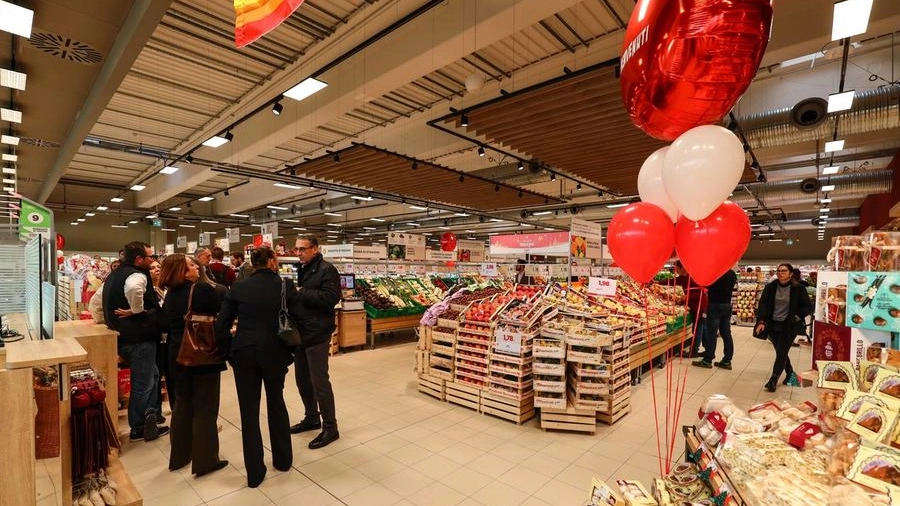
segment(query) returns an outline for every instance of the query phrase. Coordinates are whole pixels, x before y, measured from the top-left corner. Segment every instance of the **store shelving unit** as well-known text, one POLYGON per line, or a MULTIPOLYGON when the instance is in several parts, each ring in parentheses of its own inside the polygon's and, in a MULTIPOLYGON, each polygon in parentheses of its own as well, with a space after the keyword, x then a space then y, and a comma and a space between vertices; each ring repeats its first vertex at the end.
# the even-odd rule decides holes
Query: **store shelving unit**
POLYGON ((741 273, 738 278, 738 282, 735 287, 735 292, 733 298, 733 314, 736 318, 736 324, 740 326, 751 326, 755 325, 755 309, 762 291, 765 285, 764 281, 760 280, 757 274, 741 273), (743 310, 739 307, 742 303, 746 305, 746 310, 743 310), (745 315, 747 310, 749 310, 750 316, 745 315))

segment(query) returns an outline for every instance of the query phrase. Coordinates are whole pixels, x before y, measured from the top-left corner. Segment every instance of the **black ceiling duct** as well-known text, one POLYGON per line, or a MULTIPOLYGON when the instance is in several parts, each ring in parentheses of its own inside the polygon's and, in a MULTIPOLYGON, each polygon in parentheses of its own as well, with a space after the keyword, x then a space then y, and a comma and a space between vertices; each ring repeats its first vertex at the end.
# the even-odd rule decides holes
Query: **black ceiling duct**
POLYGON ((812 97, 803 100, 796 104, 791 110, 790 119, 791 124, 799 128, 805 129, 814 128, 827 118, 827 101, 819 97, 812 97))
POLYGON ((800 190, 804 193, 808 194, 817 192, 820 187, 820 183, 817 179, 813 178, 806 178, 801 181, 800 186, 800 190))

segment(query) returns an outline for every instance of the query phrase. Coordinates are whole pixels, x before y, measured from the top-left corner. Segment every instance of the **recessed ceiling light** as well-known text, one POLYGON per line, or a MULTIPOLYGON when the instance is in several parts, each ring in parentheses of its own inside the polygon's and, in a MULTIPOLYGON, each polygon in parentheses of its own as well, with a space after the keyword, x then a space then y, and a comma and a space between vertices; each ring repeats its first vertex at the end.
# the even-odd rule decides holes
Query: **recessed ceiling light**
POLYGON ((305 231, 308 229, 301 227, 294 227, 291 229, 298 231, 305 231))
POLYGON ((129 227, 126 225, 111 225, 112 228, 117 228, 126 229, 129 227))
POLYGON ((79 225, 79 222, 72 222, 69 224, 75 226, 79 225))
POLYGON ((830 212, 830 209, 826 207, 821 209, 820 208, 820 213, 826 214, 830 212))
POLYGON ((825 143, 824 153, 839 151, 844 149, 844 140, 836 140, 832 141, 829 141, 825 143))
POLYGON ((824 185, 819 189, 823 192, 830 192, 835 190, 835 185, 831 184, 832 185, 824 185))
POLYGON ((110 201, 116 203, 120 203, 124 201, 124 199, 119 197, 113 197, 115 198, 111 198, 110 201))
POLYGON ((25 91, 27 77, 25 73, 17 72, 12 70, 0 68, 0 86, 6 87, 18 90, 25 91))
POLYGON ((288 223, 300 223, 300 221, 295 219, 284 218, 286 219, 281 220, 288 223))
POLYGON ((328 223, 327 226, 338 227, 338 228, 343 226, 342 225, 338 223, 328 223))
POLYGON ((242 214, 232 213, 228 215, 232 217, 248 218, 249 216, 250 215, 242 214))
POLYGON ((183 224, 180 224, 179 227, 184 228, 197 228, 193 225, 183 224))
POLYGON ((776 234, 773 232, 768 232, 764 233, 759 233, 758 235, 761 237, 766 237, 773 236, 776 234))
POLYGON ((95 216, 95 213, 92 212, 88 212, 84 214, 86 215, 84 216, 91 217, 95 216))
POLYGON ((6 144, 15 146, 20 144, 20 138, 16 136, 6 135, 0 135, 0 144, 6 144))
POLYGON ((409 208, 414 210, 423 211, 427 211, 428 209, 429 208, 425 207, 414 205, 410 205, 409 208))
POLYGON ((266 207, 273 210, 288 210, 288 208, 279 206, 271 205, 267 205, 266 207))
POLYGON ((233 138, 233 134, 227 132, 221 136, 216 135, 203 142, 202 145, 213 148, 219 147, 229 142, 233 138))
POLYGON ((168 209, 170 210, 168 211, 176 212, 181 210, 183 208, 179 207, 172 207, 168 209))
POLYGON ((495 218, 490 219, 491 222, 499 223, 504 222, 504 220, 495 218))
POLYGON ((386 220, 379 218, 371 218, 371 221, 381 222, 385 222, 386 220))
POLYGON ((151 214, 146 216, 146 219, 154 219, 158 218, 158 214, 151 214))
POLYGON ((87 220, 83 218, 79 218, 75 221, 82 222, 86 221, 87 220))
POLYGON ((209 220, 205 219, 200 221, 203 223, 217 224, 220 223, 220 222, 216 220, 209 220))
POLYGON ((840 166, 832 166, 828 167, 825 167, 822 172, 823 175, 830 175, 838 173, 840 169, 840 166))
POLYGON ((17 180, 8 178, 3 178, 2 181, 2 183, 7 184, 15 184, 17 180))
POLYGON ((2 173, 7 174, 16 174, 16 169, 12 167, 3 167, 2 169, 2 173))
POLYGON ((823 198, 819 200, 821 201, 820 202, 824 204, 833 202, 831 198, 823 198))
POLYGON ((34 11, 9 2, 0 0, 0 31, 3 31, 18 35, 26 39, 31 37, 32 24, 34 11))
POLYGON ((829 95, 828 100, 827 112, 830 113, 838 112, 851 109, 855 93, 855 89, 841 93, 838 93, 829 95))
POLYGON ((98 206, 96 209, 99 211, 105 211, 109 208, 106 206, 98 206))
POLYGON ((342 214, 341 213, 329 212, 322 213, 327 216, 338 217, 342 216, 342 214))
POLYGON ((138 184, 131 186, 130 190, 138 192, 143 190, 147 187, 146 186, 138 184))
POLYGON ((132 224, 137 224, 138 222, 138 220, 130 220, 129 223, 132 224))
POLYGON ((273 183, 273 186, 282 188, 299 190, 304 188, 303 186, 284 183, 273 183))
POLYGON ((872 6, 874 0, 845 0, 835 2, 833 12, 832 35, 832 41, 848 38, 866 32, 872 6))
POLYGON ((179 168, 174 166, 165 166, 164 168, 160 170, 160 173, 168 175, 173 174, 179 170, 179 168))
POLYGON ((18 155, 6 153, 5 153, 0 156, 1 157, 3 161, 16 162, 17 162, 18 158, 18 155))
POLYGON ((467 217, 471 215, 467 213, 454 213, 454 216, 467 217))
POLYGON ((363 201, 372 201, 373 199, 372 197, 364 196, 354 196, 356 195, 349 197, 352 199, 363 201))
POLYGON ((205 196, 198 199, 198 200, 202 202, 208 202, 214 200, 214 197, 209 196, 205 196))
POLYGON ((309 77, 282 94, 286 97, 299 101, 304 99, 319 91, 327 86, 327 83, 311 77, 309 77))
POLYGON ((15 192, 15 188, 14 187, 4 186, 3 189, 5 192, 9 192, 11 193, 15 192))
POLYGON ((531 213, 535 216, 539 216, 552 214, 554 212, 552 211, 540 211, 536 212, 531 213))
POLYGON ((161 228, 161 231, 172 232, 176 231, 176 229, 168 228, 161 228))

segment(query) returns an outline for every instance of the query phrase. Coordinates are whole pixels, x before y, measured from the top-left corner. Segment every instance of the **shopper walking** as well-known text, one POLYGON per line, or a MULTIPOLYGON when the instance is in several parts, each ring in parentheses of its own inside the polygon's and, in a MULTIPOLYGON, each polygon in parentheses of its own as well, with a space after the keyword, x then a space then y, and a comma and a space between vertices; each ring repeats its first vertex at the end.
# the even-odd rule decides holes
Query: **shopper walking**
POLYGON ((148 244, 141 242, 131 242, 124 247, 124 258, 119 268, 111 272, 105 283, 103 297, 104 318, 110 328, 119 332, 118 343, 118 354, 124 358, 131 370, 131 396, 128 409, 128 418, 131 441, 143 440, 150 441, 169 432, 169 428, 157 425, 157 413, 155 407, 159 404, 157 396, 159 373, 156 363, 156 350, 160 340, 159 315, 160 304, 152 283, 148 269, 150 265, 152 250, 148 244))
POLYGON ((774 392, 779 378, 782 372, 786 373, 785 385, 795 382, 793 368, 789 358, 789 352, 796 336, 805 332, 805 317, 811 313, 812 307, 805 288, 792 279, 793 267, 789 264, 779 264, 776 270, 777 279, 767 284, 763 290, 756 312, 757 323, 754 330, 757 335, 767 333, 775 349, 775 358, 771 376, 764 387, 768 392, 774 392))
POLYGON ((231 266, 224 263, 225 253, 223 249, 217 246, 211 249, 211 258, 208 267, 213 279, 216 283, 224 286, 230 288, 235 280, 236 274, 234 270, 231 266))
POLYGON ((290 428, 292 433, 323 429, 308 445, 310 449, 322 448, 339 438, 332 385, 329 378, 328 364, 331 336, 335 328, 335 306, 341 299, 340 276, 335 267, 324 259, 319 251, 318 240, 312 236, 299 237, 296 244, 300 261, 298 267, 298 293, 291 303, 291 312, 297 316, 302 342, 295 351, 295 378, 305 411, 304 419, 290 428))
POLYGON ((706 325, 703 335, 704 354, 702 359, 692 363, 696 366, 708 368, 714 366, 731 371, 734 349, 731 331, 732 303, 733 290, 737 282, 737 275, 734 271, 729 269, 706 289, 708 302, 706 313, 706 325), (719 362, 714 362, 717 343, 717 332, 721 335, 723 343, 723 359, 719 362))
MULTIPOLYGON (((292 358, 290 351, 278 338, 278 316, 281 306, 282 279, 277 273, 278 264, 275 253, 271 248, 263 247, 252 251, 251 262, 255 269, 250 278, 235 283, 227 295, 216 323, 217 335, 227 336, 235 319, 237 319, 237 329, 231 345, 230 362, 233 370, 241 418, 243 450, 249 488, 258 487, 265 478, 266 468, 263 459, 263 447, 260 426, 260 409, 261 387, 266 387, 267 418, 274 466, 278 471, 288 471, 293 461, 289 419, 283 396, 284 381, 292 358)), ((286 295, 290 298, 297 294, 293 281, 285 280, 286 295)))
POLYGON ((174 384, 175 400, 171 424, 169 469, 173 471, 192 463, 192 473, 201 476, 224 468, 229 462, 218 458, 219 444, 216 420, 219 412, 221 372, 226 369, 225 364, 187 367, 178 364, 176 359, 182 343, 186 315, 188 310, 201 314, 217 314, 221 306, 213 285, 200 281, 199 266, 180 253, 164 258, 160 278, 160 285, 168 290, 162 312, 161 322, 164 330, 169 333, 167 361, 171 388, 174 384))

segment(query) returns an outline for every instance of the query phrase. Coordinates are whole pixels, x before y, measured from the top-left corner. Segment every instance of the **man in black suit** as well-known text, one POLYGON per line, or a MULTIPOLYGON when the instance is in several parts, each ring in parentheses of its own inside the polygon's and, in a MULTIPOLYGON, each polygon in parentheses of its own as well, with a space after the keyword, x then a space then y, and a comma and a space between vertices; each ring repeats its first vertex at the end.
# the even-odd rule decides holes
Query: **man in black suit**
POLYGON ((295 351, 295 377, 305 410, 305 418, 290 428, 292 434, 321 428, 322 432, 308 444, 310 449, 321 448, 338 439, 339 435, 336 421, 334 395, 328 372, 328 361, 331 336, 335 328, 335 306, 341 299, 340 277, 335 267, 324 259, 319 251, 317 238, 310 236, 297 238, 296 245, 300 261, 298 267, 298 292, 291 305, 291 313, 297 316, 302 343, 295 351))
POLYGON ((293 458, 289 418, 283 396, 284 381, 291 361, 291 353, 278 337, 278 314, 281 308, 282 283, 284 283, 286 298, 295 297, 296 289, 292 280, 282 280, 277 273, 278 265, 275 253, 271 248, 263 247, 253 251, 250 258, 255 270, 249 278, 235 283, 226 296, 216 322, 217 338, 224 343, 230 342, 230 363, 233 369, 241 417, 243 451, 249 488, 259 487, 265 477, 266 467, 264 463, 262 437, 259 424, 261 388, 266 387, 267 417, 274 467, 281 472, 291 468, 293 458), (230 339, 230 329, 236 317, 238 321, 236 334, 230 339))

